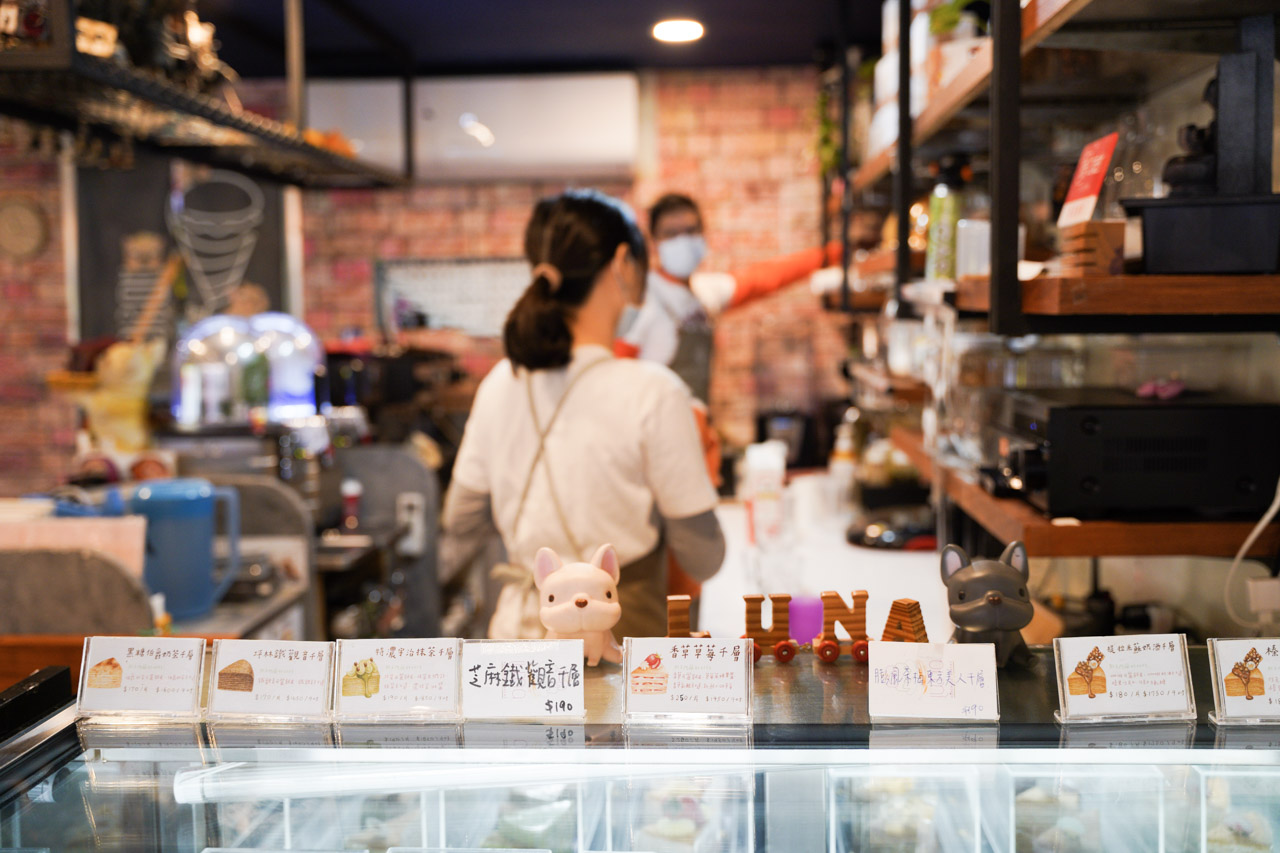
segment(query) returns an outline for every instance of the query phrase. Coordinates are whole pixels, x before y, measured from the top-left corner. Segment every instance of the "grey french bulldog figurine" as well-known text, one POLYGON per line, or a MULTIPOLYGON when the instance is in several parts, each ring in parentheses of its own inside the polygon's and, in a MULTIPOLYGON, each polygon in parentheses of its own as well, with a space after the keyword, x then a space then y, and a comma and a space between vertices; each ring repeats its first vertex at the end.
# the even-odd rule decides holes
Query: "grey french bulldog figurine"
POLYGON ((957 626, 952 639, 957 643, 994 643, 997 665, 1002 668, 1010 661, 1020 666, 1031 666, 1035 660, 1019 632, 1032 620, 1033 609, 1027 590, 1029 571, 1026 549, 1020 540, 1009 544, 998 560, 980 559, 972 562, 962 549, 954 545, 946 546, 941 553, 941 575, 948 592, 950 618, 957 626))

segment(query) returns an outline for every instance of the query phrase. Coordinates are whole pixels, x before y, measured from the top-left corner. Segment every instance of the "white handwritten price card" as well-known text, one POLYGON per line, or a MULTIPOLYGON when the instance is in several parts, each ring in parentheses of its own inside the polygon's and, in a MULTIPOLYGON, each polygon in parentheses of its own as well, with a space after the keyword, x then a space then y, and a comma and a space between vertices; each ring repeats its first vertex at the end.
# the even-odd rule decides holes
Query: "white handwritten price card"
POLYGON ((77 704, 77 717, 114 716, 153 716, 197 719, 199 715, 200 691, 204 660, 204 639, 123 637, 87 637, 84 644, 77 704))
POLYGON ((933 720, 942 721, 996 721, 1000 718, 994 648, 992 644, 957 644, 890 642, 871 641, 869 651, 868 709, 872 722, 933 720))
POLYGON ((1267 724, 1280 724, 1280 638, 1252 638, 1248 639, 1212 639, 1208 641, 1211 673, 1215 700, 1215 711, 1208 716, 1216 725, 1267 724))
POLYGON ((340 720, 371 720, 410 717, 418 719, 452 719, 458 716, 459 695, 458 686, 461 640, 448 639, 338 640, 336 646, 336 669, 333 687, 335 717, 340 720))
POLYGON ((585 713, 583 640, 499 641, 477 640, 464 642, 462 649, 462 711, 465 719, 581 719, 585 713))
POLYGON ((212 719, 235 717, 275 718, 282 720, 328 720, 330 708, 333 644, 325 642, 258 641, 252 640, 215 640, 208 695, 207 716, 212 719))
POLYGON ((753 660, 750 640, 698 638, 628 638, 624 641, 625 711, 627 721, 686 721, 696 716, 700 722, 747 722, 751 715, 753 660))
POLYGON ((1153 719, 1176 720, 1196 719, 1195 701, 1190 682, 1185 636, 1180 634, 1057 638, 1054 642, 1060 708, 1054 715, 1060 723, 1126 721, 1153 719))

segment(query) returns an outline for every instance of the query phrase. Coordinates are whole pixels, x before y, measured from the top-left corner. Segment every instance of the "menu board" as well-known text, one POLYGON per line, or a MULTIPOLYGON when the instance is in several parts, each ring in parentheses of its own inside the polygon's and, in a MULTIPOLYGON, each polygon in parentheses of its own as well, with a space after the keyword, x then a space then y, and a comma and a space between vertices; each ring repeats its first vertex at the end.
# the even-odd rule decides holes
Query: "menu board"
POLYGON ((327 719, 329 715, 333 644, 325 642, 297 642, 241 640, 216 640, 214 646, 209 688, 207 714, 210 718, 253 717, 307 720, 327 719))
POLYGON ((1055 657, 1057 665, 1060 709, 1055 715, 1059 722, 1094 722, 1156 718, 1171 719, 1195 719, 1195 705, 1190 683, 1185 637, 1180 634, 1143 635, 1059 638, 1054 641, 1055 657))
POLYGON ((870 641, 869 657, 868 709, 872 721, 917 720, 967 720, 993 722, 1000 719, 994 646, 988 643, 956 644, 870 641))
POLYGON ((199 638, 89 637, 85 639, 77 703, 77 714, 80 718, 100 716, 157 716, 178 718, 199 716, 199 699, 204 660, 204 640, 199 638))
POLYGON ((459 675, 461 640, 451 639, 374 639, 337 641, 333 707, 336 719, 343 720, 413 717, 419 719, 457 718, 459 710, 459 675))
POLYGON ((465 641, 462 650, 462 714, 468 719, 581 719, 585 714, 585 689, 583 667, 583 640, 509 641, 465 641))
POLYGON ((627 720, 702 717, 709 721, 736 719, 745 723, 751 716, 753 657, 750 639, 735 640, 704 638, 626 638, 625 643, 625 707, 627 720))
POLYGON ((1212 639, 1208 641, 1215 700, 1215 710, 1209 718, 1218 725, 1261 723, 1273 724, 1280 723, 1280 638, 1250 638, 1246 639, 1212 639))

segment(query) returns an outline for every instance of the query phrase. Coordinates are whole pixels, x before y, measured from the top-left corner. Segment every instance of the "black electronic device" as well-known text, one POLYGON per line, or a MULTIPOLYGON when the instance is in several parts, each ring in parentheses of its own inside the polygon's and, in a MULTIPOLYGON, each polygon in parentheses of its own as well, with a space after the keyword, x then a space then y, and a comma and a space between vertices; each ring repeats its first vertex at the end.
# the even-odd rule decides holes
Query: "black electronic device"
POLYGON ((1257 402, 1224 394, 1187 392, 1173 399, 1140 398, 1128 390, 1096 387, 1010 391, 1000 398, 990 429, 997 433, 1000 458, 984 482, 993 493, 1018 494, 1050 515, 1084 518, 1146 513, 1185 513, 1214 517, 1236 514, 1260 515, 1271 503, 1280 473, 1280 405, 1257 402))
POLYGON ((1141 217, 1145 272, 1172 274, 1205 273, 1268 274, 1280 271, 1280 195, 1272 193, 1272 159, 1274 128, 1274 68, 1276 56, 1275 14, 1244 17, 1239 24, 1239 51, 1221 56, 1216 77, 1207 84, 1203 99, 1214 110, 1214 119, 1207 126, 1187 125, 1179 129, 1178 140, 1185 152, 1167 162, 1162 176, 1169 189, 1168 198, 1128 198, 1120 200, 1129 215, 1141 217))

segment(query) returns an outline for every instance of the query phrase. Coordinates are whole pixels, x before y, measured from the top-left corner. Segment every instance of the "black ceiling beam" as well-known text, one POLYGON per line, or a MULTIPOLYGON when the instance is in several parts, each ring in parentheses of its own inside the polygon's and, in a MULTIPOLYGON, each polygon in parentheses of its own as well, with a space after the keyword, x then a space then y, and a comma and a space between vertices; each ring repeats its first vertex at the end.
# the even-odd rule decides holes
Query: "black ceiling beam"
POLYGON ((366 9, 362 9, 349 0, 322 0, 322 2, 354 28, 388 51, 398 70, 405 72, 412 69, 414 61, 413 53, 409 46, 394 35, 388 30, 370 18, 366 9))
POLYGON ((282 58, 284 54, 284 44, 282 36, 268 34, 244 17, 232 14, 219 19, 220 25, 233 30, 239 35, 245 37, 259 47, 268 50, 282 58))

